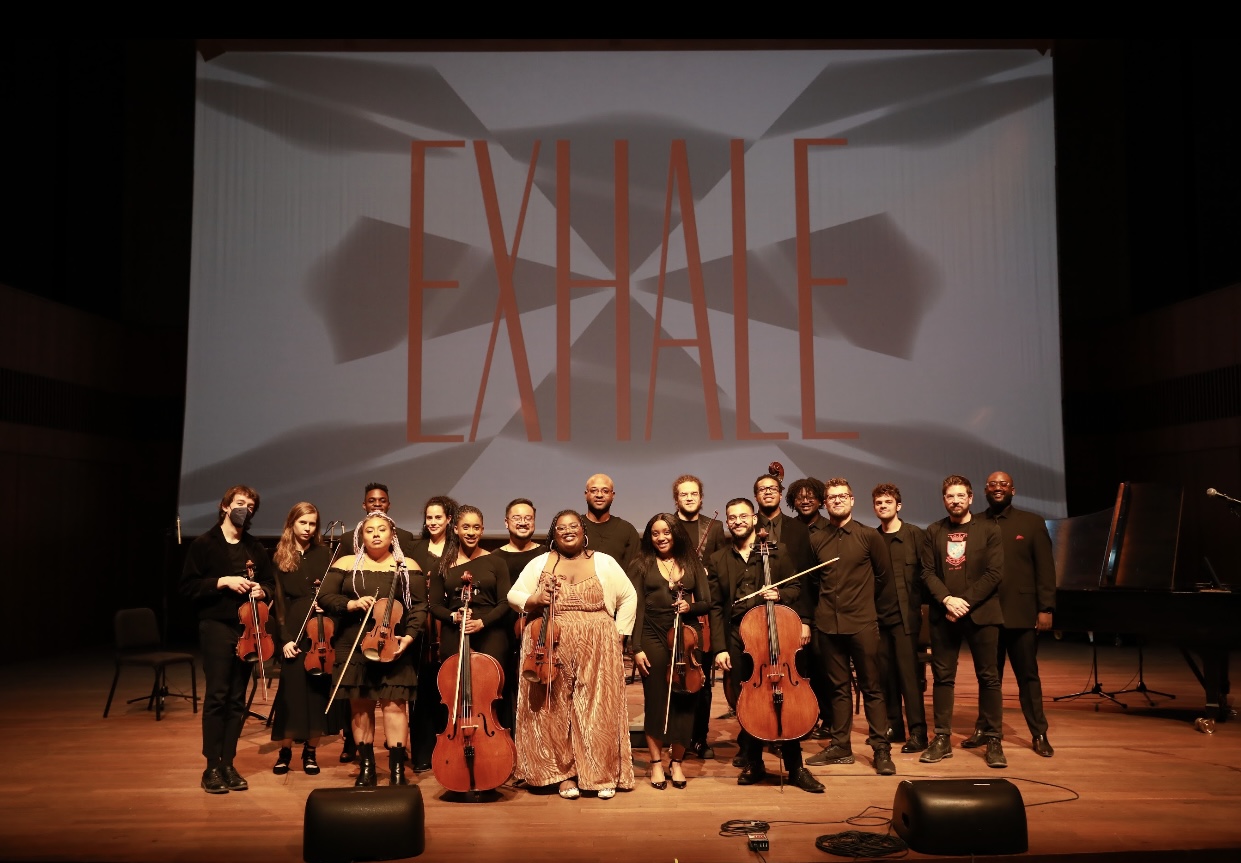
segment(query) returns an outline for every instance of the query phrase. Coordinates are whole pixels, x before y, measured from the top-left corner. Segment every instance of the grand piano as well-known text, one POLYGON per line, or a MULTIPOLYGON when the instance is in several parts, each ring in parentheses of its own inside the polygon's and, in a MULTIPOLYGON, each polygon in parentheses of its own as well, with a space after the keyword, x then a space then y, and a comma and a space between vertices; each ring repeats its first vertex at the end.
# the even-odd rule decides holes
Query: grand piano
MULTIPOLYGON (((1179 647, 1206 694, 1206 712, 1196 723, 1199 730, 1213 732, 1215 723, 1230 718, 1228 660, 1229 650, 1241 647, 1241 593, 1232 593, 1218 582, 1192 590, 1176 589, 1176 561, 1184 490, 1180 486, 1125 482, 1120 484, 1113 508, 1089 515, 1047 521, 1056 561, 1058 595, 1053 627, 1060 631, 1135 635, 1139 642, 1170 642, 1179 647)), ((1095 694, 1107 697, 1118 693, 1105 693, 1096 682, 1095 694)))

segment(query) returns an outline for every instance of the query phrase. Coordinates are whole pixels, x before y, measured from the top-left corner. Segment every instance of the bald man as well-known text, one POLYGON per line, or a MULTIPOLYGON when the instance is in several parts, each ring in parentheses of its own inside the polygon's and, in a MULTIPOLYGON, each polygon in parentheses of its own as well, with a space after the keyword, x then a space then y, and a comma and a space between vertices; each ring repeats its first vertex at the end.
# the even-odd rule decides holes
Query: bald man
POLYGON ((595 474, 587 480, 585 494, 587 507, 585 528, 589 549, 602 552, 614 558, 623 568, 627 568, 632 559, 638 552, 640 541, 639 534, 631 523, 610 513, 610 509, 615 498, 615 487, 611 478, 604 474, 595 474))

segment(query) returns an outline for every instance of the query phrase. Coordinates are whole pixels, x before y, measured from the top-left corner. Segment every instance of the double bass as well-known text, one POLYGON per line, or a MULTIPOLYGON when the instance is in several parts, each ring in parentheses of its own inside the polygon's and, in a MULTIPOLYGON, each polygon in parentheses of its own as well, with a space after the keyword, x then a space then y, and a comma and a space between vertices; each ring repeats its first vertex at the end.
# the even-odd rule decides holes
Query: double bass
POLYGON ((477 800, 477 792, 493 790, 503 784, 512 773, 516 756, 514 740, 499 723, 492 705, 503 696, 504 676, 500 663, 490 655, 473 652, 466 631, 472 593, 472 576, 468 571, 463 574, 459 651, 444 660, 436 680, 443 703, 449 705, 448 720, 443 731, 438 735, 432 755, 432 772, 446 790, 467 794, 471 801, 477 800))
MULTIPOLYGON (((751 657, 753 664, 750 676, 738 684, 739 692, 736 710, 739 722, 752 737, 769 742, 797 740, 811 732, 819 717, 819 707, 809 681, 796 667, 796 655, 800 651, 801 619, 794 610, 771 600, 746 612, 740 624, 740 633, 745 653, 751 657)), ((769 558, 775 545, 767 541, 767 530, 761 527, 755 548, 762 558, 765 587, 772 587, 769 558)))

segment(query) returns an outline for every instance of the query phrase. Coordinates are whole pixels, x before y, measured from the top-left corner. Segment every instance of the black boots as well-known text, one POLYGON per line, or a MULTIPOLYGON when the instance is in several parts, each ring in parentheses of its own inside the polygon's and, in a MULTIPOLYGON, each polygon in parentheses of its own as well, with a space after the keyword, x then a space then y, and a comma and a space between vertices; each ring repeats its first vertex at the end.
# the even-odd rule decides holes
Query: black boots
POLYGON ((307 775, 316 775, 320 773, 320 768, 316 760, 316 747, 313 747, 308 744, 303 744, 301 758, 304 771, 307 775))
POLYGON ((362 743, 357 745, 357 752, 359 767, 359 773, 355 781, 355 786, 359 787, 368 786, 372 787, 377 785, 377 779, 373 743, 362 743))
POLYGON ((289 772, 292 755, 292 751, 290 747, 280 747, 277 760, 271 771, 276 775, 284 775, 289 772))
POLYGON ((405 774, 405 767, 407 760, 407 754, 403 744, 398 744, 390 748, 389 753, 390 777, 390 784, 394 786, 410 784, 405 774))

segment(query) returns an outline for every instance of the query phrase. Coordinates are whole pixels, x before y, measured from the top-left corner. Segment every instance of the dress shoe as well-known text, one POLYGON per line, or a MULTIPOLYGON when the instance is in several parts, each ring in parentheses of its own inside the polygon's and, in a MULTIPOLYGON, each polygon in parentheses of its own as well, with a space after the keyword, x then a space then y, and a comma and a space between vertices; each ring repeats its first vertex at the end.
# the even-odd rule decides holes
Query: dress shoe
POLYGON ((907 738, 904 728, 896 729, 889 727, 887 734, 887 738, 890 743, 901 743, 905 742, 907 738))
POLYGON ((238 772, 233 765, 229 764, 221 767, 219 771, 222 778, 229 791, 243 791, 248 789, 248 783, 238 772))
POLYGON ((918 760, 922 763, 935 763, 947 758, 953 757, 950 738, 947 734, 936 734, 918 760))
POLYGON ((277 760, 272 769, 273 774, 278 775, 284 775, 289 772, 292 755, 291 747, 280 747, 277 760))
POLYGON ((789 784, 799 788, 810 793, 824 793, 824 785, 816 779, 810 771, 803 767, 792 772, 789 776, 789 784))
POLYGON ((615 787, 605 787, 607 788, 602 788, 597 791, 597 799, 604 800, 612 799, 616 793, 615 787))
POLYGON ((1038 735, 1033 738, 1032 744, 1032 748, 1034 752, 1043 757, 1051 758, 1054 754, 1054 750, 1047 739, 1046 735, 1038 735))
POLYGON ((839 745, 834 745, 808 758, 805 763, 814 766, 854 764, 854 758, 851 750, 839 745))
POLYGON ((342 749, 339 759, 340 763, 348 763, 353 762, 356 758, 356 746, 352 745, 347 742, 342 749))
POLYGON ((748 762, 746 757, 739 753, 738 755, 734 756, 731 762, 732 766, 736 768, 744 768, 748 762))
POLYGON ((894 764, 890 756, 890 748, 885 746, 874 748, 874 756, 873 761, 876 774, 884 776, 894 775, 896 771, 894 764))
POLYGON ((653 765, 651 769, 651 778, 650 783, 653 788, 657 790, 665 790, 667 786, 667 782, 666 778, 657 781, 653 779, 655 767, 660 767, 661 772, 661 776, 663 776, 662 765, 653 765))
POLYGON ((762 764, 749 764, 743 768, 737 779, 737 784, 744 786, 753 785, 759 783, 767 778, 767 773, 762 764))
POLYGON ((908 739, 902 746, 900 751, 903 753, 911 753, 920 752, 926 749, 929 744, 925 735, 913 734, 908 739))
POLYGON ((988 767, 995 768, 1006 768, 1008 763, 1003 751, 1000 738, 989 738, 986 745, 986 750, 984 756, 984 760, 988 767))
POLYGON ((967 749, 980 748, 986 745, 986 741, 980 729, 976 728, 970 737, 969 737, 961 743, 961 747, 967 749))
POLYGON ((830 725, 820 723, 807 735, 808 739, 821 740, 830 738, 831 734, 830 725))
POLYGON ((715 754, 713 749, 706 741, 697 741, 691 743, 686 751, 703 760, 709 760, 714 758, 715 754))
POLYGON ((203 790, 210 794, 224 794, 228 793, 229 789, 222 776, 221 771, 217 768, 207 768, 202 775, 201 786, 203 790))
POLYGON ((422 762, 414 764, 413 769, 414 773, 419 774, 432 770, 432 764, 429 762, 422 762))

